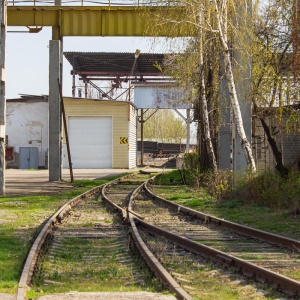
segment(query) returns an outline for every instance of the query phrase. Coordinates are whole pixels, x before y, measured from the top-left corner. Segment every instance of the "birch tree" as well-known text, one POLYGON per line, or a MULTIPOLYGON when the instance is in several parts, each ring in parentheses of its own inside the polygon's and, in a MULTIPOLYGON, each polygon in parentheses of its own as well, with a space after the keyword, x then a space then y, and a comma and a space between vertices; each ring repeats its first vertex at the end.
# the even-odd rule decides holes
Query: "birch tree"
POLYGON ((217 24, 219 38, 221 42, 223 49, 223 53, 225 69, 225 74, 229 92, 231 104, 232 106, 236 129, 241 140, 241 145, 244 151, 245 156, 248 164, 250 166, 251 170, 256 171, 256 166, 254 158, 252 153, 252 149, 251 145, 246 136, 243 124, 243 121, 240 108, 240 105, 237 93, 236 88, 233 72, 231 59, 229 46, 228 33, 228 5, 227 0, 213 0, 214 5, 215 9, 215 16, 217 24))
MULTIPOLYGON (((169 1, 170 8, 166 15, 166 7, 163 8, 161 14, 153 17, 157 20, 157 25, 167 26, 171 24, 176 26, 169 26, 170 30, 170 35, 177 35, 186 34, 192 36, 184 53, 178 55, 176 54, 167 57, 164 64, 164 71, 176 78, 178 83, 186 92, 190 94, 190 101, 194 103, 198 122, 198 142, 200 154, 200 163, 203 169, 208 167, 215 171, 217 170, 217 164, 215 150, 212 140, 212 135, 214 136, 217 131, 217 125, 215 121, 217 118, 217 110, 213 109, 214 105, 213 102, 217 100, 212 85, 207 88, 207 84, 211 84, 212 81, 212 71, 213 67, 209 65, 205 59, 210 53, 207 48, 208 43, 204 40, 207 33, 205 29, 206 18, 210 9, 207 0, 201 2, 197 1, 186 6, 186 10, 182 7, 188 3, 184 1, 169 1), (182 19, 182 13, 186 16, 182 19), (196 27, 195 24, 202 24, 196 27)), ((150 30, 156 30, 156 26, 152 26, 150 30)))
MULTIPOLYGON (((240 11, 235 11, 235 4, 239 1, 221 0, 180 0, 176 1, 160 1, 166 4, 162 9, 161 15, 152 15, 152 22, 151 26, 152 30, 157 30, 158 35, 160 26, 169 26, 172 30, 172 35, 181 34, 191 35, 200 42, 198 50, 199 58, 198 64, 200 77, 203 76, 203 71, 201 70, 203 54, 203 45, 209 43, 208 39, 219 39, 221 48, 211 53, 216 61, 221 53, 218 51, 221 50, 225 68, 225 77, 226 79, 237 132, 241 140, 241 144, 247 163, 254 172, 256 167, 252 151, 251 145, 246 136, 243 123, 240 107, 240 100, 237 93, 229 46, 230 42, 228 36, 228 30, 229 26, 233 31, 233 20, 240 11), (202 19, 204 8, 209 17, 202 19), (228 11, 232 14, 228 17, 228 11), (153 26, 154 19, 156 26, 153 26), (176 8, 178 12, 176 15, 176 8)), ((200 95, 203 118, 203 125, 205 128, 205 139, 211 158, 212 156, 210 138, 208 132, 210 127, 207 121, 207 116, 208 112, 205 99, 205 86, 201 78, 200 83, 200 95)), ((238 5, 247 5, 244 2, 238 5)), ((238 32, 238 27, 235 32, 238 32)))
POLYGON ((203 126, 203 130, 205 138, 208 155, 210 160, 210 164, 214 172, 218 171, 217 170, 217 165, 216 158, 211 138, 210 124, 208 110, 208 106, 206 94, 206 88, 204 72, 204 56, 203 43, 204 29, 203 31, 204 25, 204 15, 205 11, 204 4, 200 4, 199 15, 198 23, 199 23, 198 31, 199 31, 198 35, 199 43, 199 75, 200 79, 199 90, 199 95, 200 101, 202 108, 203 126))

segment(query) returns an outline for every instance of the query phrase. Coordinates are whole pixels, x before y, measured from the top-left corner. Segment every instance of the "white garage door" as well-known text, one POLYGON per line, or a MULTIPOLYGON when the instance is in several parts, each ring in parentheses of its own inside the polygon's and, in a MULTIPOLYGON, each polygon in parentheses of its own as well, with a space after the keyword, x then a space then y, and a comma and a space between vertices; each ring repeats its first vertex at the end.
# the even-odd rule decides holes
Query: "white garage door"
POLYGON ((69 117, 68 121, 69 129, 69 141, 73 168, 112 168, 112 117, 69 117))

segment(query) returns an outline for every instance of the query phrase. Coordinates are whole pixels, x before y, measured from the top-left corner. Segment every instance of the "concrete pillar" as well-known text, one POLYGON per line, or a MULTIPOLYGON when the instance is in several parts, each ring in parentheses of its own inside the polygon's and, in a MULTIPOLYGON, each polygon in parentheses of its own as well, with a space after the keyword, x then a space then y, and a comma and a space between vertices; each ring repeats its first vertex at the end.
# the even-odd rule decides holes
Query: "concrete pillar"
MULTIPOLYGON (((249 99, 249 94, 251 90, 251 85, 250 80, 245 77, 237 82, 237 92, 239 96, 240 102, 240 107, 243 120, 244 128, 248 141, 252 145, 251 139, 252 133, 252 114, 251 103, 249 99)), ((247 167, 247 161, 244 152, 241 145, 241 141, 236 131, 235 126, 233 126, 233 131, 232 135, 233 141, 233 170, 238 171, 245 170, 247 167)), ((247 71, 244 69, 243 73, 247 71)))
POLYGON ((5 169, 6 165, 5 160, 5 141, 6 127, 5 129, 6 123, 6 104, 5 81, 5 68, 6 36, 7 14, 6 5, 6 1, 0 0, 0 21, 1 25, 0 34, 0 194, 3 195, 5 194, 5 169))
MULTIPOLYGON (((219 129, 219 143, 218 164, 220 169, 231 169, 235 171, 247 169, 247 163, 245 155, 241 145, 241 141, 236 131, 230 103, 226 80, 224 79, 221 83, 221 92, 220 96, 221 100, 221 125, 219 129)), ((243 71, 239 71, 239 75, 236 74, 236 78, 240 78, 236 82, 236 86, 245 132, 248 140, 251 144, 252 124, 252 114, 251 103, 249 99, 251 91, 251 77, 249 68, 243 65, 244 66, 243 71)), ((234 57, 237 62, 241 62, 241 59, 237 53, 234 57)))
MULTIPOLYGON (((241 145, 241 141, 236 131, 231 109, 229 96, 226 79, 223 79, 221 83, 221 92, 220 96, 221 100, 221 125, 219 131, 219 151, 218 156, 219 168, 224 169, 233 169, 234 171, 245 170, 247 166, 247 163, 245 155, 241 145)), ((232 60, 236 86, 243 122, 245 132, 248 140, 251 145, 252 131, 252 117, 251 94, 251 60, 246 51, 235 50, 232 54, 233 58, 232 60)), ((234 49, 251 49, 251 38, 247 34, 247 21, 249 21, 245 16, 251 16, 251 1, 247 0, 247 6, 243 1, 238 8, 240 12, 236 17, 235 23, 240 25, 239 30, 241 34, 241 38, 235 40, 234 49), (241 44, 237 44, 239 40, 241 44)))
POLYGON ((60 99, 59 82, 61 82, 62 56, 62 48, 61 41, 57 40, 51 40, 49 47, 50 52, 49 55, 49 181, 57 181, 61 180, 61 124, 61 106, 60 99))
MULTIPOLYGON (((233 66, 235 71, 236 85, 237 92, 239 99, 244 128, 248 141, 252 146, 252 116, 251 93, 251 57, 247 54, 251 49, 251 38, 248 34, 248 30, 249 18, 251 18, 251 13, 252 9, 250 0, 244 2, 240 2, 237 8, 240 13, 236 15, 236 20, 233 21, 237 25, 240 34, 240 38, 236 38, 233 56, 233 66)), ((235 127, 233 127, 233 136, 234 140, 233 147, 233 170, 238 171, 245 170, 247 167, 247 161, 241 145, 241 141, 238 135, 235 131, 235 127)))
POLYGON ((220 100, 221 114, 221 122, 219 130, 219 138, 218 161, 218 165, 220 169, 232 169, 232 141, 231 130, 232 126, 231 121, 231 109, 229 96, 227 87, 227 83, 225 79, 222 79, 221 84, 220 100))

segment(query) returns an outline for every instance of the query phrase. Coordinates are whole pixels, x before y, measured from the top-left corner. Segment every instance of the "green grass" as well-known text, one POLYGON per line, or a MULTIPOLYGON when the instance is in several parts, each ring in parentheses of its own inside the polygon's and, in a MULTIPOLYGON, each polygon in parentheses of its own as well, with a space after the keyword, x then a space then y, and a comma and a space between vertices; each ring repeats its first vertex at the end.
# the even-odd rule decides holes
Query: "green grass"
POLYGON ((15 293, 17 288, 18 283, 24 262, 34 240, 41 228, 41 223, 46 220, 60 207, 65 203, 76 196, 92 188, 103 184, 116 178, 122 175, 95 180, 76 180, 73 188, 57 195, 37 195, 15 196, 0 196, 0 286, 0 292, 11 293, 15 293))
POLYGON ((169 171, 169 170, 157 176, 156 179, 157 184, 169 184, 167 185, 174 183, 182 183, 182 179, 185 178, 185 179, 188 183, 192 182, 192 179, 191 174, 189 171, 185 170, 180 170, 176 169, 176 170, 169 171))
MULTIPOLYGON (((281 209, 274 209, 255 203, 245 203, 238 199, 228 199, 221 202, 211 196, 206 189, 203 188, 195 189, 191 186, 178 183, 161 184, 162 180, 158 178, 155 185, 153 187, 153 192, 167 199, 205 213, 209 214, 235 222, 254 227, 259 229, 268 231, 295 239, 300 240, 300 215, 291 215, 289 210, 281 209)), ((166 173, 165 178, 171 174, 167 174, 166 173)), ((168 182, 166 178, 164 182, 168 182)))
MULTIPOLYGON (((0 292, 15 293, 17 288, 18 283, 24 261, 31 246, 40 229, 41 220, 46 221, 58 208, 69 200, 93 187, 103 184, 118 177, 116 176, 97 180, 76 180, 72 189, 56 195, 18 196, 0 196, 0 292)), ((174 170, 160 175, 154 187, 154 192, 164 197, 173 201, 200 211, 233 221, 287 236, 296 239, 300 239, 300 215, 291 215, 285 210, 273 210, 269 208, 255 204, 247 203, 234 199, 227 200, 221 203, 209 195, 205 189, 201 188, 197 190, 188 185, 181 184, 181 177, 178 171, 174 170), (170 177, 174 178, 171 183, 170 177)), ((34 295, 40 295, 48 289, 44 287, 45 291, 31 290, 28 296, 34 298, 34 295)), ((90 285, 86 284, 85 291, 99 289, 90 285)), ((115 273, 113 266, 102 272, 115 273)), ((69 290, 77 290, 75 283, 68 286, 69 290)), ((53 272, 53 278, 59 278, 60 274, 53 272)), ((186 172, 186 179, 190 183, 190 176, 186 172)), ((56 291, 65 290, 65 287, 58 287, 56 291)), ((102 273, 96 274, 96 276, 101 279, 102 273)), ((135 287, 126 287, 127 291, 135 287)), ((111 292, 115 287, 110 287, 111 292)), ((86 269, 87 275, 90 270, 86 269)), ((214 289, 211 285, 209 289, 214 289)))
POLYGON ((131 291, 140 290, 146 288, 156 290, 162 287, 160 285, 146 284, 152 277, 143 262, 138 259, 134 262, 135 267, 140 270, 141 275, 145 280, 142 289, 140 285, 135 283, 132 270, 133 264, 122 263, 118 258, 129 254, 129 249, 125 247, 124 249, 114 248, 107 248, 107 245, 124 242, 124 238, 108 238, 94 239, 72 238, 64 238, 60 241, 64 244, 64 252, 53 254, 54 258, 47 257, 43 262, 43 279, 35 278, 35 283, 33 289, 38 292, 42 289, 43 293, 68 292, 69 290, 86 291, 118 291, 122 289, 125 291, 131 291), (97 253, 101 259, 101 263, 97 263, 97 258, 88 259, 86 258, 97 253), (53 281, 54 283, 49 285, 44 283, 44 279, 53 281), (139 268, 143 265, 147 272, 143 273, 139 268))

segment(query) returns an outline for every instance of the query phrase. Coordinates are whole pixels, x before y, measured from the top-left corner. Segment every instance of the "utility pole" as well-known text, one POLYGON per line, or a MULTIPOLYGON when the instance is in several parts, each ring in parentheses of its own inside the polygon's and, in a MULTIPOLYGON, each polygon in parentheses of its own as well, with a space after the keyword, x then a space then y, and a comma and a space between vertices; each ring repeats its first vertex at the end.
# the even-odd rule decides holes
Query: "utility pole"
POLYGON ((0 21, 1 25, 0 36, 0 194, 3 195, 5 194, 5 165, 6 167, 5 160, 5 136, 6 132, 5 128, 6 118, 6 104, 5 81, 5 69, 6 35, 7 17, 6 0, 0 0, 1 5, 0 6, 0 16, 1 20, 0 21))

